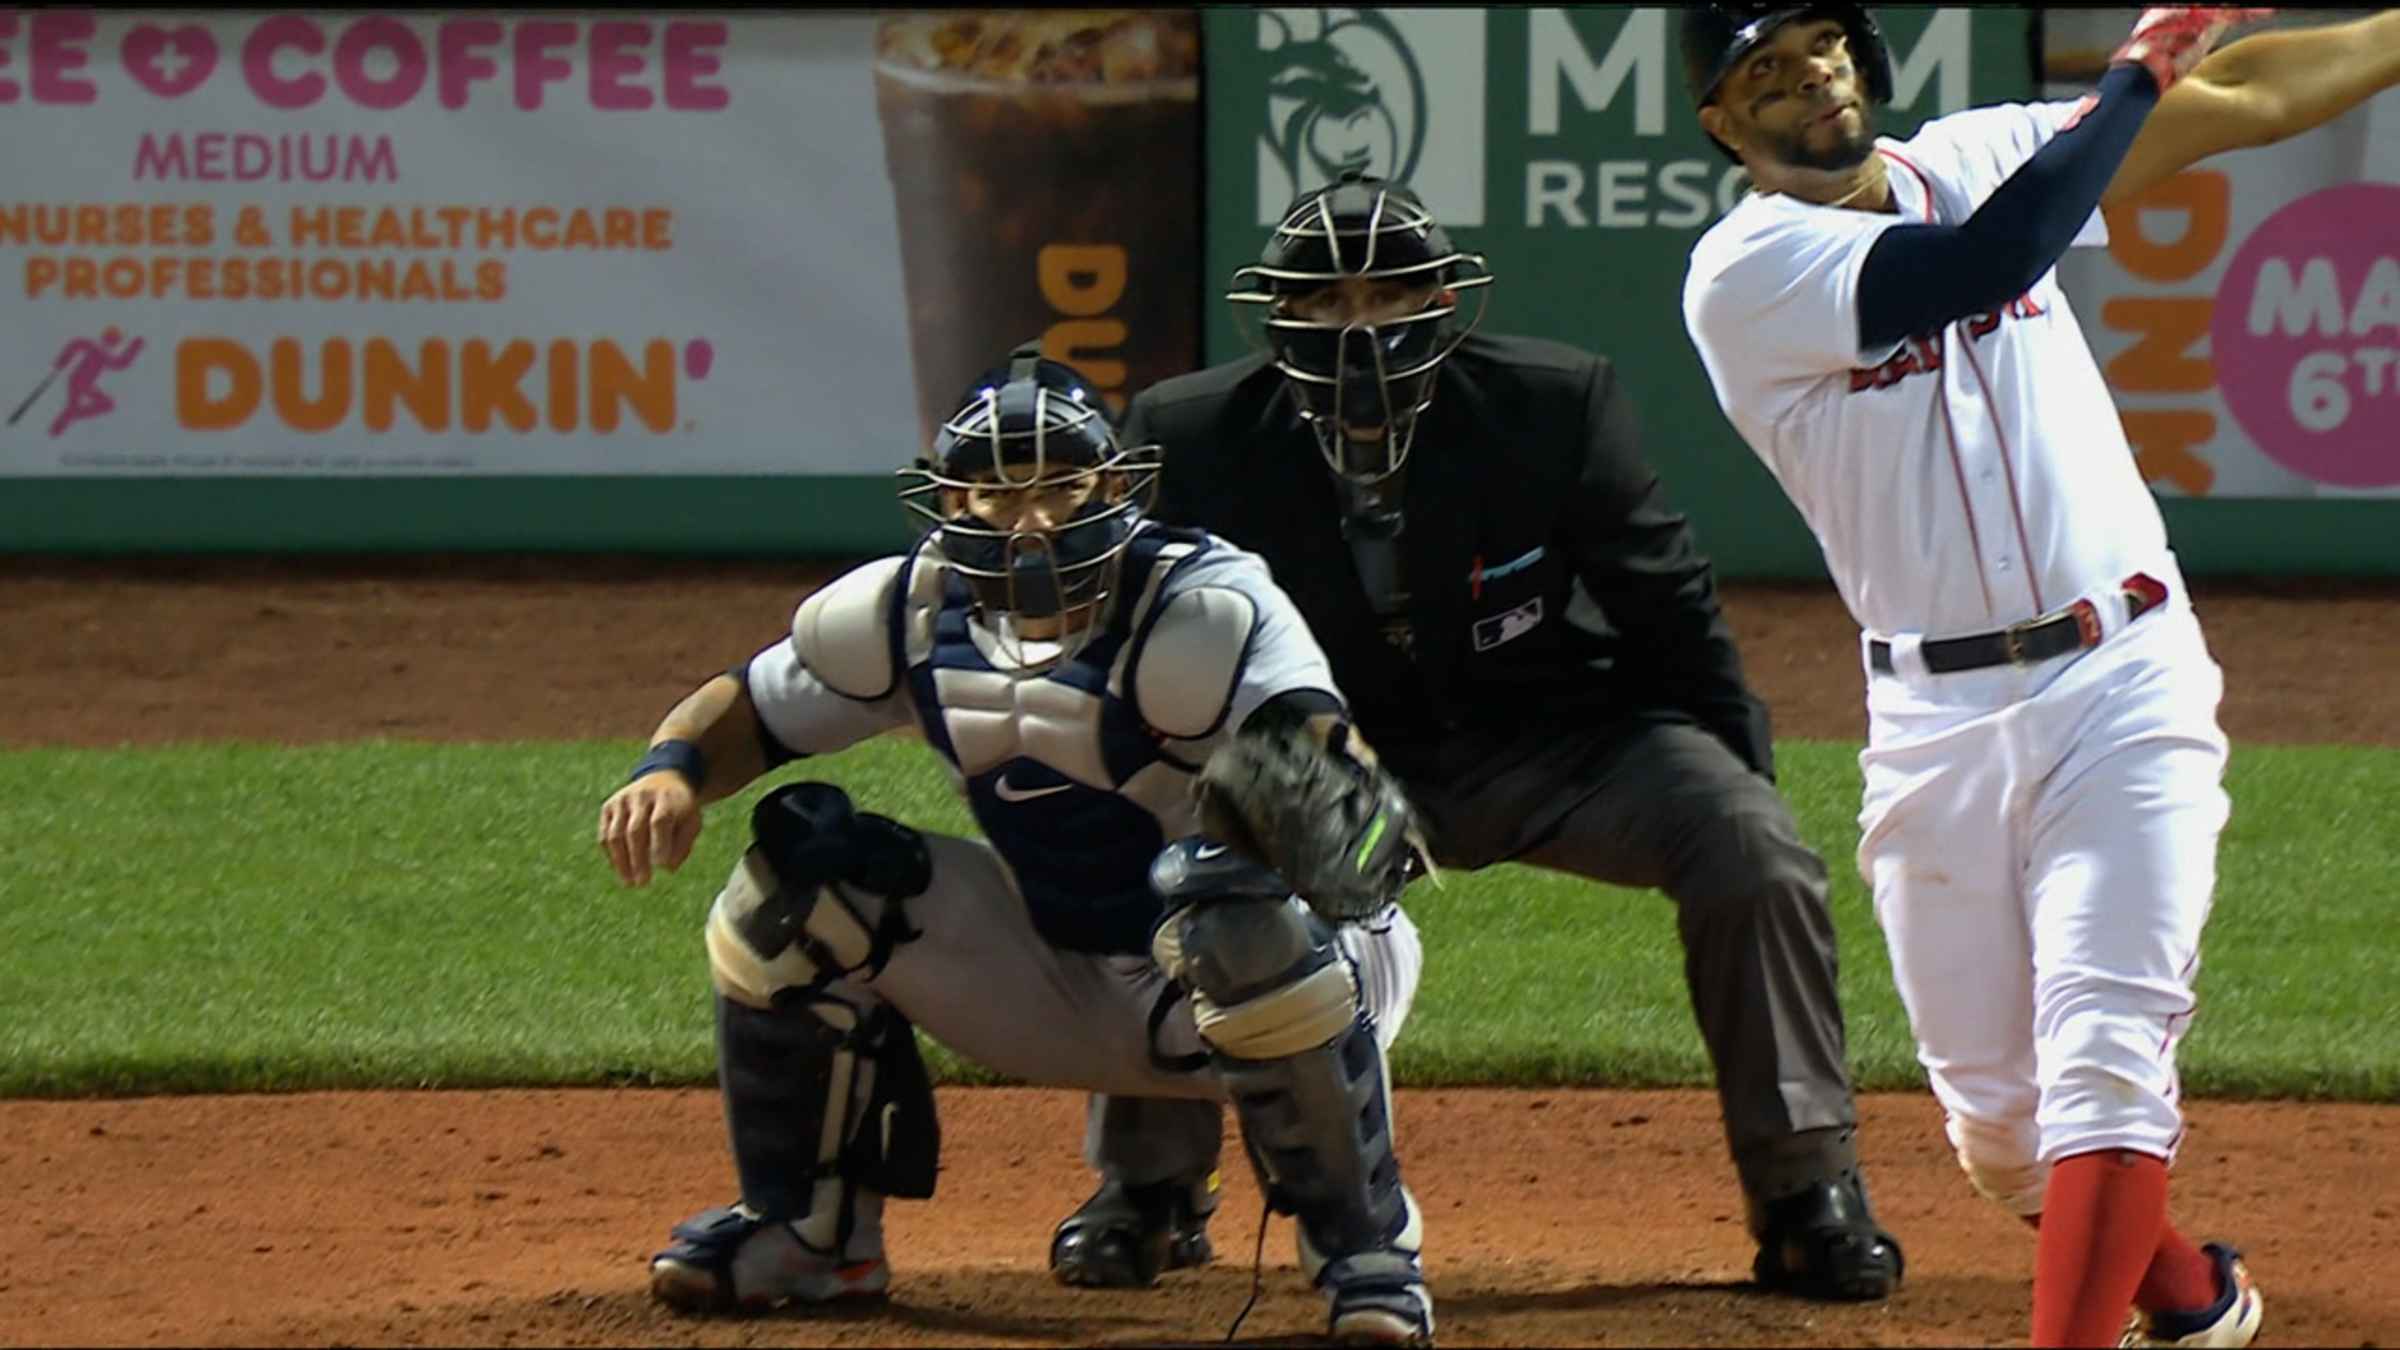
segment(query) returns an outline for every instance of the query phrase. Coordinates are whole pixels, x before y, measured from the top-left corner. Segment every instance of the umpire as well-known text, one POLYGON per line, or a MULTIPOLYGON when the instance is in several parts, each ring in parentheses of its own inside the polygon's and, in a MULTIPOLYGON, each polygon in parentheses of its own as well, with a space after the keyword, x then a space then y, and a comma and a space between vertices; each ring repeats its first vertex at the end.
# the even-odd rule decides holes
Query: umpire
POLYGON ((1761 1283, 1820 1299, 1881 1299, 1901 1280, 1900 1245, 1872 1219, 1858 1162, 1825 869, 1773 785, 1768 712, 1748 688, 1704 558, 1638 450, 1635 415, 1608 359, 1548 341, 1474 333, 1459 304, 1493 279, 1479 256, 1461 253, 1406 187, 1351 174, 1295 202, 1228 298, 1263 323, 1267 353, 1160 382, 1132 401, 1124 439, 1164 446, 1158 515, 1168 523, 1204 527, 1263 555, 1326 649, 1359 727, 1428 818, 1437 862, 1466 870, 1510 860, 1665 893, 1677 903, 1687 986, 1716 1074, 1730 1151, 1745 1192, 1761 1283))

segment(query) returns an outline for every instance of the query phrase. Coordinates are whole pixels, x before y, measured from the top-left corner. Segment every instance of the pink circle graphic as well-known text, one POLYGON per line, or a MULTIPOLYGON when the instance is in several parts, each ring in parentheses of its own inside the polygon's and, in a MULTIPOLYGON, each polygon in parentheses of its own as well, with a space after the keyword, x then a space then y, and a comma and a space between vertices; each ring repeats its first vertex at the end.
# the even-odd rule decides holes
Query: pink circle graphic
POLYGON ((704 379, 712 369, 714 356, 713 343, 703 338, 693 340, 686 345, 684 356, 684 364, 688 377, 694 380, 704 379))
POLYGON ((2269 216, 2238 248, 2218 289, 2210 331, 2213 365, 2229 411, 2262 452, 2281 465, 2318 483, 2353 488, 2400 485, 2400 186, 2362 183, 2327 188, 2294 201, 2269 216))

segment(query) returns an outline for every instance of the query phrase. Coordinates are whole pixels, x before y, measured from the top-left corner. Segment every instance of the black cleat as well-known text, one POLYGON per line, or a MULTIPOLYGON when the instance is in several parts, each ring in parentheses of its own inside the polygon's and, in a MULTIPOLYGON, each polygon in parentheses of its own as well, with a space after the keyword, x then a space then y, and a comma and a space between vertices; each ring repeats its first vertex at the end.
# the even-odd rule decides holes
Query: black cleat
POLYGON ((1905 1262, 1899 1242, 1876 1222, 1868 1206, 1862 1183, 1825 1181, 1753 1209, 1761 1242, 1753 1275, 1762 1286, 1806 1298, 1830 1301, 1871 1301, 1886 1298, 1901 1282, 1905 1262))
POLYGON ((1213 1170, 1200 1180, 1173 1179, 1141 1186, 1126 1186, 1113 1179, 1104 1179, 1096 1192, 1073 1214, 1060 1223, 1054 1235, 1049 1261, 1054 1277, 1064 1285, 1109 1288, 1147 1288, 1165 1271, 1201 1266, 1214 1258, 1206 1227, 1216 1205, 1219 1177, 1213 1170))

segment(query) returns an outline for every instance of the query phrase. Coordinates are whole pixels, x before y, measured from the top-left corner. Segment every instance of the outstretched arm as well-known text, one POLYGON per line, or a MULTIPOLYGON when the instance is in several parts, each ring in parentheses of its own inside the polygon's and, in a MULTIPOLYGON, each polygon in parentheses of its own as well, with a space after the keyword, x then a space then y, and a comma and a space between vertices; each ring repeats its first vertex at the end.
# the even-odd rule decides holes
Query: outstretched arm
POLYGON ((2227 28, 2270 11, 2209 6, 2160 6, 2145 10, 2094 91, 2061 123, 2057 132, 1959 225, 1898 225, 1877 234, 1857 274, 1857 304, 1860 353, 1886 352, 1904 338, 1931 333, 1948 323, 1996 307, 2032 287, 2058 260, 2099 205, 2153 111, 2200 65, 2227 28))
POLYGON ((2391 10, 2343 24, 2254 34, 2213 52, 2160 99, 2101 198, 2103 207, 2121 206, 2201 159, 2224 151, 2272 144, 2314 129, 2400 82, 2400 11, 2391 10))

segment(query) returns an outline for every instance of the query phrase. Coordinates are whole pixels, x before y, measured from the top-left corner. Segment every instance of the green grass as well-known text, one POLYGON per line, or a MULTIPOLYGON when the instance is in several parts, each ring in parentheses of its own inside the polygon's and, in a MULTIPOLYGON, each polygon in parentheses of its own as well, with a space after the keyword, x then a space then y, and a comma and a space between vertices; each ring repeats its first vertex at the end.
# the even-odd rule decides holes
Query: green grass
MULTIPOLYGON (((0 751, 0 1097, 373 1086, 708 1082, 713 1072, 701 917, 740 848, 751 792, 715 808, 692 864, 643 891, 619 888, 593 842, 595 810, 639 749, 634 741, 486 746, 373 743, 293 749, 221 744, 132 751, 0 751)), ((2400 839, 2400 751, 2245 747, 2229 777, 2235 803, 2201 981, 2203 1008, 2182 1052, 2187 1088, 2200 1095, 2400 1098, 2389 923, 2400 907, 2391 840, 2400 839)), ((1670 903, 1529 869, 1502 866, 1410 894, 1429 952, 1423 989, 1393 1066, 1402 1083, 1707 1084, 1709 1077, 1683 988, 1670 903)), ((1858 784, 1854 745, 1796 742, 1779 748, 1785 789, 1832 869, 1852 1061, 1862 1088, 1916 1088, 1922 1081, 1852 857, 1858 784)), ((921 745, 887 740, 808 765, 874 809, 932 829, 968 832, 968 817, 921 745)), ((936 1050, 935 1071, 954 1081, 983 1077, 936 1050)))

